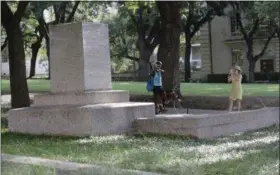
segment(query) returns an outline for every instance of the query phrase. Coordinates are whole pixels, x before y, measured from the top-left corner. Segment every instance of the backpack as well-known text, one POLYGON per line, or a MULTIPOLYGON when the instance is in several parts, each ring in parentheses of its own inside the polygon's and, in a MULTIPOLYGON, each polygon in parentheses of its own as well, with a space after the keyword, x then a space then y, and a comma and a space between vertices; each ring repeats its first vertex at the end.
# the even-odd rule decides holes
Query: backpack
POLYGON ((147 91, 153 91, 154 86, 153 83, 153 77, 152 76, 148 78, 150 79, 147 80, 147 84, 146 87, 147 91))

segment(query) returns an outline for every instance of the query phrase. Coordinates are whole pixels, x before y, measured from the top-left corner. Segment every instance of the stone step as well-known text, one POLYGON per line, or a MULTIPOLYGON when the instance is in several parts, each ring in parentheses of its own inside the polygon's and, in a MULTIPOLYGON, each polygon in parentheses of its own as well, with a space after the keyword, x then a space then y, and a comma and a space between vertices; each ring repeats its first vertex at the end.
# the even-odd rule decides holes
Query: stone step
POLYGON ((143 134, 143 133, 166 134, 174 134, 184 136, 192 136, 198 138, 207 138, 223 136, 230 135, 237 132, 242 132, 267 127, 274 124, 279 123, 279 107, 271 108, 264 108, 256 110, 236 112, 228 113, 230 112, 225 112, 214 114, 203 114, 199 115, 189 114, 170 114, 158 115, 154 118, 139 118, 135 120, 133 124, 135 129, 134 132, 143 134))
POLYGON ((27 108, 22 108, 10 110, 8 114, 8 127, 9 131, 14 132, 31 134, 42 135, 40 134, 49 135, 79 136, 97 136, 115 134, 124 134, 131 131, 132 127, 132 122, 137 118, 151 118, 155 117, 154 103, 136 103, 128 102, 126 103, 109 103, 103 104, 81 105, 72 105, 50 106, 35 106, 27 108))
POLYGON ((129 102, 129 93, 128 91, 120 90, 105 90, 103 91, 92 91, 72 92, 49 93, 39 94, 34 96, 34 105, 37 106, 45 106, 51 105, 49 106, 58 105, 80 105, 93 104, 108 103, 129 102))

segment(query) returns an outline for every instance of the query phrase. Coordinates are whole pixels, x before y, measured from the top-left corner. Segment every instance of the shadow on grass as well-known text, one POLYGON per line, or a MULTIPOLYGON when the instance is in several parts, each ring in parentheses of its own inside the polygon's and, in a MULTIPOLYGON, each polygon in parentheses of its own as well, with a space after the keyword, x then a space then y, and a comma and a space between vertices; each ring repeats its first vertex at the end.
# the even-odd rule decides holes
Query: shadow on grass
POLYGON ((26 165, 12 163, 2 162, 1 165, 1 174, 4 175, 56 175, 55 169, 51 168, 47 168, 42 166, 26 165))
POLYGON ((128 169, 133 169, 178 175, 189 174, 246 174, 257 171, 268 162, 275 162, 279 155, 279 146, 277 143, 278 139, 269 143, 263 142, 259 142, 258 139, 263 139, 265 136, 276 135, 278 126, 273 126, 268 128, 263 129, 253 132, 248 132, 227 137, 223 137, 211 140, 194 140, 189 138, 170 136, 147 136, 143 137, 121 136, 93 137, 86 138, 66 137, 38 136, 12 133, 6 132, 2 132, 2 152, 9 154, 15 154, 31 156, 39 156, 45 158, 65 160, 73 161, 81 163, 91 163, 128 169), (234 155, 238 153, 242 155, 238 157, 230 157, 223 160, 223 156, 234 155), (238 142, 245 142, 250 141, 250 145, 244 145, 238 142), (224 150, 220 149, 225 146, 229 147, 224 150), (231 144, 239 144, 232 148, 231 144), (212 158, 217 160, 211 163, 212 158), (258 166, 252 165, 252 162, 257 164, 258 166))
POLYGON ((2 129, 6 129, 8 126, 7 112, 10 110, 10 106, 4 105, 2 105, 1 108, 1 127, 2 129))
POLYGON ((180 136, 172 135, 164 134, 166 135, 158 134, 139 134, 135 135, 136 138, 143 139, 148 139, 146 138, 153 139, 165 139, 177 141, 188 141, 194 143, 192 144, 197 144, 216 145, 217 143, 222 144, 222 143, 235 142, 241 140, 252 140, 258 138, 263 137, 277 133, 279 133, 279 125, 276 124, 269 127, 264 128, 256 130, 238 133, 227 136, 222 136, 217 138, 205 139, 198 139, 191 136, 180 136))
MULTIPOLYGON (((273 137, 275 139, 276 135, 279 135, 279 125, 275 125, 270 127, 253 131, 234 134, 230 136, 226 136, 207 140, 206 139, 200 140, 188 137, 169 135, 164 136, 151 134, 147 135, 127 136, 86 137, 86 138, 58 136, 51 136, 41 135, 39 136, 6 132, 2 132, 2 152, 8 154, 15 154, 53 159, 66 160, 82 163, 91 163, 108 166, 115 166, 120 168, 150 171, 177 175, 194 174, 219 174, 223 175, 232 174, 251 174, 251 172, 258 172, 262 166, 266 166, 269 162, 273 164, 279 156, 279 144, 277 145, 279 139, 270 141, 263 141, 262 139, 273 137), (235 157, 223 160, 223 156, 237 153, 241 154, 241 158, 235 157), (218 160, 209 163, 210 158, 218 160), (221 148, 226 146, 226 150, 221 148)), ((3 112, 7 112, 8 108, 2 108, 1 126, 7 129, 8 120, 3 112)))
MULTIPOLYGON (((279 174, 279 169, 278 171, 279 165, 279 140, 268 144, 256 145, 251 147, 247 147, 244 149, 235 150, 234 152, 240 152, 241 150, 245 152, 240 158, 236 159, 229 159, 203 165, 201 168, 205 170, 203 174, 208 175, 218 174, 225 175, 237 175, 246 174, 246 175, 250 174, 254 175, 261 174, 266 175, 271 174, 279 174), (265 167, 271 167, 266 170, 265 167), (271 165, 275 165, 272 168, 271 165)), ((228 151, 233 151, 232 149, 228 151)))

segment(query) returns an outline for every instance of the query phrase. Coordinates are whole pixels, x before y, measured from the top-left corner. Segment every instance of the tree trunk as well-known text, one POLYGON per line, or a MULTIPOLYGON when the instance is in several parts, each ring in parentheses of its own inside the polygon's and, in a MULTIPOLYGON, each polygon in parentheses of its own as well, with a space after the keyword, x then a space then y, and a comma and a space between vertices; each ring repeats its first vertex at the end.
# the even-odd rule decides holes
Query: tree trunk
POLYGON ((253 61, 249 61, 249 82, 252 83, 255 81, 254 75, 255 71, 255 61, 251 60, 253 61))
POLYGON ((138 72, 138 77, 137 79, 141 81, 142 81, 146 80, 150 71, 149 70, 149 63, 142 59, 139 59, 138 64, 139 65, 138 72))
POLYGON ((180 38, 181 29, 180 10, 180 2, 170 1, 171 2, 164 1, 160 1, 162 2, 157 1, 157 3, 160 13, 162 30, 160 40, 160 45, 158 53, 158 60, 162 61, 163 65, 163 69, 166 71, 163 77, 163 85, 166 91, 172 91, 176 89, 180 89, 180 81, 178 81, 179 63, 180 38))
POLYGON ((48 61, 48 79, 51 79, 51 74, 50 59, 50 40, 48 34, 45 35, 46 49, 48 61))
POLYGON ((38 52, 41 47, 42 38, 41 40, 41 38, 39 39, 34 43, 33 43, 31 47, 32 47, 32 53, 31 62, 30 69, 30 73, 28 78, 33 78, 31 77, 35 76, 36 68, 36 63, 38 52))
POLYGON ((174 82, 175 80, 173 87, 174 85, 173 90, 176 91, 174 92, 178 94, 179 98, 182 98, 183 96, 181 92, 180 86, 181 80, 181 75, 180 71, 179 67, 180 69, 179 60, 177 65, 177 63, 175 63, 175 72, 174 74, 175 78, 174 82))
POLYGON ((253 44, 251 43, 247 43, 247 47, 248 49, 247 54, 247 58, 249 65, 249 77, 248 81, 251 83, 255 82, 254 81, 255 65, 255 63, 253 55, 253 44))
POLYGON ((191 66, 190 62, 191 48, 191 39, 186 33, 185 36, 185 59, 184 63, 185 67, 184 65, 185 69, 185 81, 188 82, 190 80, 191 76, 191 66))
POLYGON ((279 61, 280 59, 280 36, 278 32, 278 43, 279 49, 278 47, 279 51, 278 49, 279 55, 278 53, 279 57, 279 61))
POLYGON ((12 21, 9 26, 5 26, 6 31, 8 39, 9 61, 10 78, 11 98, 11 104, 12 108, 17 108, 26 107, 30 106, 30 101, 29 94, 26 77, 25 53, 24 51, 23 38, 19 23, 12 21))
POLYGON ((138 37, 140 37, 138 41, 139 43, 139 50, 140 58, 138 62, 139 64, 138 75, 138 79, 142 81, 147 79, 147 77, 149 73, 150 63, 149 65, 150 58, 154 50, 154 49, 151 45, 150 47, 146 45, 144 38, 142 39, 141 40, 141 36, 138 37))

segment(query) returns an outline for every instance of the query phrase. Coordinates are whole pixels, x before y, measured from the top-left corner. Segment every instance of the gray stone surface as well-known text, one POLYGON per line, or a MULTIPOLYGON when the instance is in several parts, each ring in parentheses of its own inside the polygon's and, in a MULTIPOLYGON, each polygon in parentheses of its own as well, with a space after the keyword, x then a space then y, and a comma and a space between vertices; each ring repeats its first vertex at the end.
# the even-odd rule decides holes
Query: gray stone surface
POLYGON ((106 24, 88 23, 70 23, 66 24, 62 24, 50 26, 50 55, 51 59, 50 63, 51 71, 51 92, 65 92, 89 90, 108 90, 112 88, 111 77, 110 58, 108 28, 106 24))
POLYGON ((48 93, 37 95, 34 96, 34 104, 35 106, 39 106, 46 105, 44 106, 53 105, 69 105, 67 104, 73 105, 78 104, 82 105, 87 104, 110 103, 125 102, 129 102, 129 95, 128 91, 116 90, 106 90, 104 91, 92 91, 72 92, 52 93, 48 93))
POLYGON ((128 102, 126 103, 112 103, 89 105, 83 105, 79 106, 75 105, 45 106, 37 106, 10 110, 8 116, 8 125, 9 131, 14 132, 34 134, 57 135, 82 136, 94 136, 116 134, 123 134, 131 131, 132 127, 132 123, 135 119, 140 117, 149 118, 154 117, 154 103, 132 103, 128 102))
POLYGON ((112 175, 110 174, 119 175, 160 175, 160 174, 149 172, 147 172, 132 170, 119 169, 111 167, 104 167, 96 165, 87 164, 83 164, 71 162, 54 160, 38 158, 36 157, 31 157, 21 156, 15 155, 1 154, 1 161, 6 164, 8 163, 12 165, 15 164, 24 164, 40 166, 51 168, 55 169, 57 175, 112 175))
POLYGON ((147 133, 168 134, 187 135, 191 135, 200 138, 205 138, 216 137, 224 135, 228 135, 232 134, 236 132, 242 132, 261 128, 269 126, 274 124, 279 123, 279 108, 275 107, 265 108, 256 110, 237 112, 227 113, 229 112, 223 112, 215 114, 202 114, 198 115, 190 114, 171 114, 157 115, 156 118, 150 119, 141 118, 137 119, 134 123, 135 131, 139 133, 147 133))
POLYGON ((36 95, 34 98, 34 105, 28 108, 14 109, 9 111, 8 118, 8 125, 9 131, 16 132, 34 134, 58 135, 81 136, 119 134, 127 133, 132 130, 132 123, 136 118, 143 117, 155 117, 154 103, 129 103, 129 93, 125 91, 116 91, 112 90, 109 44, 108 27, 106 24, 89 23, 69 23, 50 26, 50 55, 51 59, 50 63, 51 71, 51 93, 36 95))

